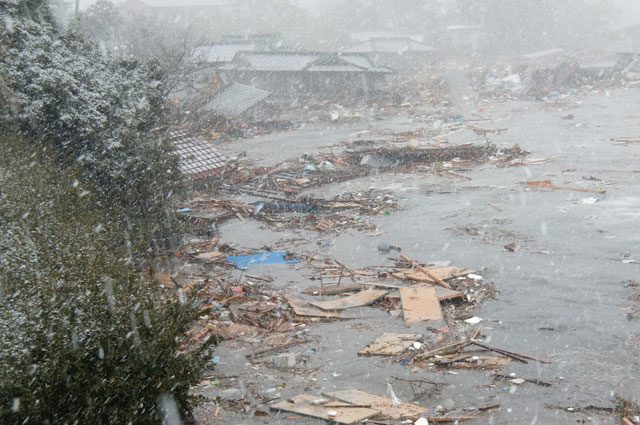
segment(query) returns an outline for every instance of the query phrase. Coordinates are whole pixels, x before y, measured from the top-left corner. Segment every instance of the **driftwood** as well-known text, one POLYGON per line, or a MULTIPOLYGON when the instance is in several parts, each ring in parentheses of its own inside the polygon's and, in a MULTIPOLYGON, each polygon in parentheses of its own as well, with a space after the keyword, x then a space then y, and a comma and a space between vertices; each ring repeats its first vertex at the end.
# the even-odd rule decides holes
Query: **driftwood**
POLYGON ((419 270, 423 273, 429 278, 433 280, 439 284, 440 285, 448 289, 452 289, 447 283, 432 274, 426 269, 416 262, 403 254, 400 254, 400 258, 401 258, 406 261, 414 267, 419 270))

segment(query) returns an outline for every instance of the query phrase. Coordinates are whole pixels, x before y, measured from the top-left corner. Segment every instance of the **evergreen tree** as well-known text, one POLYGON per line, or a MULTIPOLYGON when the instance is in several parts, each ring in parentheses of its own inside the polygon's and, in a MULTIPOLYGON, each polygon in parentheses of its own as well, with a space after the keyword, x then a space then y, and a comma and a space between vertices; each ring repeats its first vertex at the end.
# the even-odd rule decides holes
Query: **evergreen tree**
POLYGON ((120 230, 94 208, 93 189, 80 183, 81 167, 60 170, 55 158, 50 157, 50 149, 33 147, 16 138, 7 137, 0 140, 0 269, 0 378, 0 422, 4 424, 40 423, 59 424, 159 424, 162 412, 158 403, 163 397, 173 400, 182 414, 186 415, 196 400, 188 396, 189 386, 198 382, 207 358, 202 356, 207 344, 194 351, 184 350, 185 332, 201 313, 194 296, 171 297, 159 292, 156 284, 136 270, 126 248, 113 249, 120 230))
POLYGON ((179 189, 180 176, 178 162, 165 135, 165 90, 162 83, 163 74, 153 61, 142 65, 132 60, 108 62, 75 31, 62 32, 54 26, 45 3, 34 1, 15 1, 4 6, 0 22, 2 47, 6 53, 0 66, 0 74, 10 94, 9 107, 1 111, 0 125, 28 135, 32 143, 50 147, 53 154, 66 166, 79 163, 82 167, 81 181, 92 184, 96 192, 96 206, 117 220, 138 249, 147 249, 155 238, 161 240, 171 235, 175 228, 176 220, 169 212, 169 197, 179 189))

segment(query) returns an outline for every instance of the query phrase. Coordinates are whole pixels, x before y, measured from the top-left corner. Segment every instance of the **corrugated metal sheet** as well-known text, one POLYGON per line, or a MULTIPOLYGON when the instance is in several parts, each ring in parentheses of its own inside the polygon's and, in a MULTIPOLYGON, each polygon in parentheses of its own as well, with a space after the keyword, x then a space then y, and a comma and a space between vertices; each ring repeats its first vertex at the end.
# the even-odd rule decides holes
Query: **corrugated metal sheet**
POLYGON ((233 44, 219 44, 204 46, 199 46, 194 49, 194 57, 203 60, 208 63, 231 62, 236 54, 240 51, 248 51, 255 50, 257 46, 255 43, 235 43, 233 44))
POLYGON ((221 173, 227 169, 228 161, 211 143, 203 137, 198 135, 193 135, 185 130, 176 130, 169 133, 170 138, 175 147, 175 151, 180 157, 180 167, 182 172, 193 179, 200 179, 221 173))
POLYGON ((223 115, 229 115, 236 116, 241 114, 265 99, 271 94, 269 92, 252 87, 236 83, 233 83, 224 87, 212 96, 214 97, 202 108, 223 115))

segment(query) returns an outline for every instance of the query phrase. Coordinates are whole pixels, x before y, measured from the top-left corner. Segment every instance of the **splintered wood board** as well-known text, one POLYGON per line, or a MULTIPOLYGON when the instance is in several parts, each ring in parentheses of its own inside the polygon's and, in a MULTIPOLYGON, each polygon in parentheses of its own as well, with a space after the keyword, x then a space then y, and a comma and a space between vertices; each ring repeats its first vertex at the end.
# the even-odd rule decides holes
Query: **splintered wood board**
MULTIPOLYGON (((455 277, 463 276, 474 272, 473 270, 449 266, 451 267, 424 267, 427 271, 438 279, 445 280, 455 277)), ((434 280, 430 278, 424 273, 415 269, 405 270, 399 269, 391 275, 394 277, 401 280, 407 279, 422 282, 434 282, 434 280)))
MULTIPOLYGON (((458 299, 464 301, 465 297, 464 293, 458 291, 452 290, 439 286, 435 286, 437 296, 440 302, 449 300, 458 299)), ((399 300, 399 293, 393 293, 386 296, 387 298, 395 300, 399 300)), ((427 284, 422 283, 411 286, 415 288, 424 287, 428 287, 427 284)))
POLYGON ((380 414, 380 411, 371 408, 351 407, 334 407, 322 405, 327 403, 313 404, 322 398, 316 396, 303 394, 271 406, 272 409, 287 412, 295 413, 300 415, 313 417, 330 421, 340 424, 344 424, 348 425, 358 423, 380 414), (327 415, 330 410, 337 412, 336 416, 331 418, 327 415))
POLYGON ((360 291, 365 288, 363 285, 353 284, 351 285, 339 285, 317 286, 313 286, 306 288, 301 292, 305 294, 318 295, 335 295, 348 292, 355 292, 360 291))
POLYGON ((218 259, 227 255, 223 253, 216 251, 211 251, 209 252, 204 252, 196 255, 195 257, 202 260, 209 261, 218 259))
POLYGON ((436 286, 435 288, 437 297, 441 301, 449 300, 451 299, 460 298, 464 300, 465 296, 462 292, 449 289, 440 286, 436 286))
POLYGON ((360 356, 393 356, 401 354, 402 352, 414 342, 422 340, 422 334, 417 334, 382 333, 383 334, 366 346, 361 349, 358 354, 360 356))
POLYGON ((507 357, 499 356, 493 356, 479 355, 480 362, 476 362, 462 361, 452 363, 446 366, 447 368, 468 369, 498 370, 499 370, 511 363, 511 359, 507 357))
POLYGON ((403 288, 399 289, 405 323, 407 324, 430 320, 442 320, 443 318, 438 298, 434 287, 421 287, 417 288, 403 288))
POLYGON ((389 292, 385 290, 366 290, 346 297, 330 301, 314 302, 308 303, 323 310, 342 310, 350 308, 366 306, 373 303, 387 294, 389 292))
POLYGON ((332 313, 321 310, 315 307, 310 306, 304 301, 295 299, 289 295, 284 295, 285 298, 294 311, 295 314, 299 316, 310 317, 331 318, 347 319, 349 318, 345 317, 338 313, 332 313))
POLYGON ((395 419, 399 419, 409 417, 417 417, 428 411, 429 409, 407 403, 400 403, 396 406, 391 399, 371 394, 357 390, 345 390, 326 393, 325 395, 342 401, 356 405, 367 405, 374 409, 379 410, 382 415, 395 419))

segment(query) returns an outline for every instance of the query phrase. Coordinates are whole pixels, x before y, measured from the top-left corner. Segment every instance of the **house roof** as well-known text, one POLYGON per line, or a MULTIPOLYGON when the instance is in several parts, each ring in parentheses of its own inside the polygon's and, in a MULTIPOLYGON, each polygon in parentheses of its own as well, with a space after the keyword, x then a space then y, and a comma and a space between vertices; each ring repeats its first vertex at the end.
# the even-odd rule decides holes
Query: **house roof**
POLYGON ((448 31, 458 31, 477 30, 482 30, 483 28, 482 26, 476 25, 448 25, 447 28, 448 31))
POLYGON ((342 54, 313 52, 239 52, 234 61, 236 70, 261 71, 297 71, 320 72, 378 72, 389 73, 393 71, 388 68, 374 65, 365 55, 354 53, 346 53, 342 54))
POLYGON ((283 52, 242 52, 239 59, 242 63, 242 68, 246 68, 254 70, 277 71, 299 71, 303 70, 319 57, 313 53, 283 52))
POLYGON ((424 36, 420 34, 414 34, 406 32, 382 31, 359 31, 351 33, 351 40, 357 43, 364 42, 368 41, 372 39, 385 38, 407 38, 411 39, 415 41, 422 42, 424 38, 424 36))
POLYGON ((253 42, 247 42, 243 43, 216 44, 199 46, 195 47, 193 53, 193 57, 204 60, 207 63, 231 62, 236 54, 240 51, 246 50, 247 51, 255 50, 258 46, 253 42))
POLYGON ((179 155, 181 171, 192 179, 200 179, 224 172, 227 168, 228 161, 208 140, 201 136, 191 134, 187 130, 181 129, 169 132, 169 137, 175 148, 175 152, 179 155))
POLYGON ((345 52, 370 53, 396 53, 401 54, 405 52, 431 52, 439 50, 407 37, 394 37, 392 38, 374 38, 346 49, 345 52))
POLYGON ((558 48, 552 48, 554 49, 550 49, 531 53, 522 55, 523 59, 538 59, 555 55, 564 52, 564 49, 558 48))
POLYGON ((241 84, 235 83, 231 83, 215 93, 213 97, 206 103, 203 109, 223 115, 230 115, 235 116, 240 115, 249 109, 266 99, 270 94, 269 92, 241 84))

